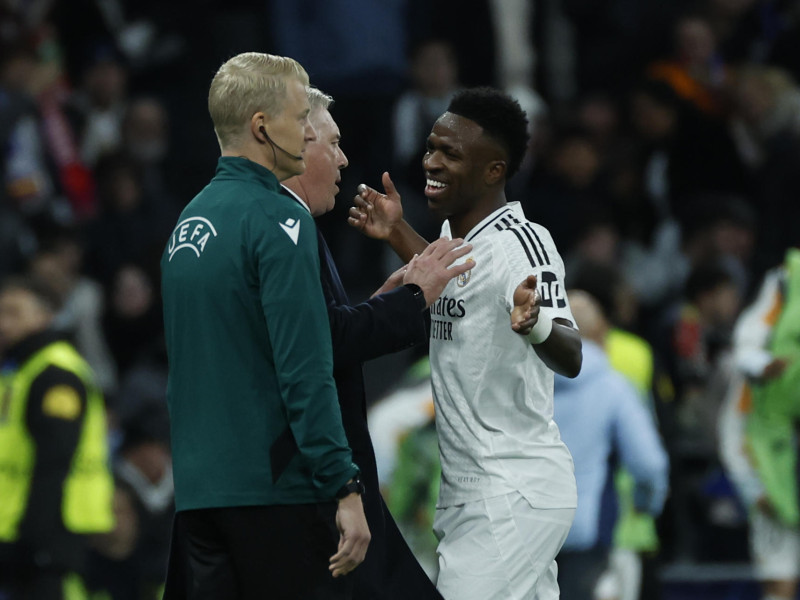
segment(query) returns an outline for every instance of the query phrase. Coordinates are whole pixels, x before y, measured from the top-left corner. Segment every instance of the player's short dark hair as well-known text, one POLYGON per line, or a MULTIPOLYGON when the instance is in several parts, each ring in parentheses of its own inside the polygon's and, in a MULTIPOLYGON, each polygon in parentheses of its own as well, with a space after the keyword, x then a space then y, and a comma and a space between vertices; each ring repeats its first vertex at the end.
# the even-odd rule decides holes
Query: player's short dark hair
POLYGON ((37 277, 26 275, 13 275, 8 277, 0 282, 0 294, 17 290, 27 292, 33 296, 44 306, 50 311, 55 313, 60 310, 62 303, 60 298, 53 288, 45 281, 37 277))
POLYGON ((478 87, 461 90, 452 98, 447 111, 471 120, 477 124, 506 151, 508 158, 506 179, 510 179, 519 169, 527 149, 529 138, 527 115, 517 100, 497 89, 489 87, 478 87))

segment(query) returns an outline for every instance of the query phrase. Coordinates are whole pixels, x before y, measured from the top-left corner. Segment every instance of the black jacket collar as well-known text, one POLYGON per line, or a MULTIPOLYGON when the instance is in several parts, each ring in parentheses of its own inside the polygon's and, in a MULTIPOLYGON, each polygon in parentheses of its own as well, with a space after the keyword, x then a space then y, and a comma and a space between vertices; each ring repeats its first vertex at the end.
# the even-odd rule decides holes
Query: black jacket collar
POLYGON ((45 331, 34 334, 26 338, 9 348, 4 354, 0 363, 5 368, 21 365, 37 352, 50 344, 64 339, 64 335, 52 330, 45 330, 45 331))

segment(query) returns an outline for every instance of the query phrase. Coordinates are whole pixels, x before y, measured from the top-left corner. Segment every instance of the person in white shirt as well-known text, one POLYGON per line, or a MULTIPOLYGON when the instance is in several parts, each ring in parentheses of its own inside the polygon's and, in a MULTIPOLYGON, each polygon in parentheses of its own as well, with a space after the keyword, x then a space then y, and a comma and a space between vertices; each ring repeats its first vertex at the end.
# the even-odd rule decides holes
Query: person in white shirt
MULTIPOLYGON (((431 306, 430 357, 442 473, 434 530, 439 540, 439 590, 447 600, 548 600, 559 597, 555 559, 570 529, 576 506, 576 488, 572 460, 553 419, 553 372, 573 378, 581 371, 581 343, 564 291, 564 264, 547 229, 527 220, 519 204, 506 202, 505 182, 518 170, 528 142, 527 117, 517 101, 492 87, 459 91, 432 129, 423 161, 429 210, 443 220, 442 237, 464 239, 474 250, 455 264, 473 259, 475 267, 450 281, 438 301, 431 306)), ((423 251, 427 244, 402 218, 402 203, 387 172, 383 174, 384 195, 362 184, 350 212, 350 224, 370 236, 388 241, 404 262, 423 251)))
POLYGON ((800 575, 800 527, 781 518, 756 468, 747 438, 748 421, 754 410, 753 386, 780 378, 786 371, 791 361, 787 357, 774 355, 769 348, 774 329, 780 317, 786 302, 788 271, 784 264, 768 271, 754 300, 739 316, 735 329, 733 355, 728 392, 720 412, 718 425, 720 458, 725 469, 748 513, 750 554, 755 576, 762 585, 762 600, 788 600, 796 597, 800 575))

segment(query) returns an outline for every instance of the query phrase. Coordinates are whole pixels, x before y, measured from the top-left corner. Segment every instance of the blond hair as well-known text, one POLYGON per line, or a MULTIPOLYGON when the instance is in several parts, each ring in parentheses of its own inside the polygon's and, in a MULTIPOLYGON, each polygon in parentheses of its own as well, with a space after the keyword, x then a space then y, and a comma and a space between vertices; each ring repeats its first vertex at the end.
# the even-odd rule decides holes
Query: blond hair
POLYGON ((308 86, 309 81, 307 73, 301 65, 293 59, 286 57, 254 52, 247 52, 235 56, 224 63, 215 74, 210 87, 208 101, 209 111, 219 143, 223 149, 236 144, 244 126, 256 112, 262 111, 270 115, 277 115, 283 110, 286 93, 286 81, 293 78, 308 86))

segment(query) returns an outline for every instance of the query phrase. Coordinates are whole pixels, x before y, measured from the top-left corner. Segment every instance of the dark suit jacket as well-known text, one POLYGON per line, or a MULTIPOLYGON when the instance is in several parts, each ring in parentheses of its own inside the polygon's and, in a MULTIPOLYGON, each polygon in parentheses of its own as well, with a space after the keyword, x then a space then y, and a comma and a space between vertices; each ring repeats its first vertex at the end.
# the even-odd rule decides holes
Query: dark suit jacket
POLYGON ((424 343, 427 339, 425 315, 409 288, 401 287, 354 306, 350 305, 329 249, 322 235, 318 233, 322 287, 327 304, 331 327, 334 361, 334 375, 346 434, 353 453, 353 460, 360 467, 366 488, 364 499, 365 511, 372 538, 365 560, 353 573, 355 584, 354 600, 442 599, 407 545, 380 494, 375 456, 367 425, 367 408, 362 366, 364 361, 424 343))

